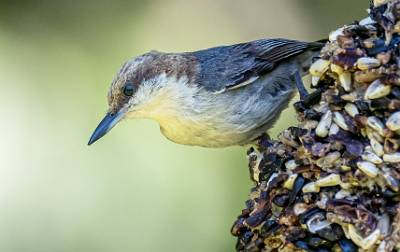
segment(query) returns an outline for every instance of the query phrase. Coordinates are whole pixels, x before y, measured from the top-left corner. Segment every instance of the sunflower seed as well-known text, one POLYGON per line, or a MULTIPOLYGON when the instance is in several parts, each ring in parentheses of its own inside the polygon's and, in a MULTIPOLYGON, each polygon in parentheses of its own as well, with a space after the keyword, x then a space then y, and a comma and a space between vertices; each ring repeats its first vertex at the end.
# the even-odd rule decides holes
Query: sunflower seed
POLYGON ((352 117, 354 118, 355 116, 359 114, 359 112, 357 106, 352 103, 347 103, 344 108, 347 113, 352 117))
POLYGON ((340 36, 344 35, 344 28, 340 28, 334 31, 329 34, 329 40, 332 42, 337 40, 338 36, 340 36))
POLYGON ((290 190, 294 189, 293 188, 294 183, 298 175, 299 174, 294 174, 290 175, 288 179, 284 182, 284 188, 286 188, 290 190))
POLYGON ((314 62, 310 68, 310 74, 313 76, 321 77, 325 72, 329 69, 330 61, 322 59, 319 59, 315 62, 314 62))
POLYGON ((361 162, 357 162, 357 167, 367 175, 370 177, 376 177, 378 174, 379 170, 376 166, 375 164, 365 161, 359 161, 361 162))
POLYGON ((357 67, 361 70, 367 70, 373 68, 379 67, 381 65, 380 61, 375 58, 366 57, 362 57, 357 60, 357 67))
POLYGON ((332 122, 332 113, 329 109, 321 118, 320 122, 319 122, 317 127, 315 131, 318 136, 323 138, 327 136, 329 132, 330 127, 332 122))
POLYGON ((362 155, 362 159, 366 161, 370 162, 374 164, 382 164, 383 160, 377 155, 371 151, 365 151, 362 155))
POLYGON ((384 149, 382 145, 383 144, 381 144, 374 138, 370 138, 370 142, 372 149, 376 155, 378 155, 380 157, 384 155, 384 149))
POLYGON ((378 229, 377 229, 371 233, 371 234, 366 237, 363 237, 359 234, 354 226, 355 225, 349 224, 348 228, 348 232, 351 240, 357 245, 363 249, 366 250, 372 247, 376 243, 379 238, 380 234, 380 230, 378 229))
POLYGON ((340 76, 344 71, 344 69, 340 66, 335 64, 331 64, 331 71, 334 73, 338 74, 340 76))
POLYGON ((385 154, 383 156, 383 161, 390 163, 399 163, 400 161, 400 152, 395 152, 397 153, 385 154))
POLYGON ((364 98, 364 99, 368 100, 372 99, 376 99, 387 96, 391 92, 391 88, 389 85, 385 85, 378 79, 376 80, 370 84, 365 93, 364 98))
POLYGON ((320 188, 316 186, 317 185, 313 182, 311 182, 309 183, 305 185, 304 185, 302 189, 303 193, 318 192, 320 191, 320 188))
POLYGON ((395 131, 400 130, 400 112, 395 112, 389 117, 386 123, 386 125, 390 130, 395 131))
POLYGON ((352 79, 351 73, 347 72, 344 72, 339 75, 339 81, 344 90, 348 92, 351 91, 352 87, 352 82, 351 77, 352 79))
POLYGON ((382 137, 383 136, 385 135, 384 130, 384 125, 381 121, 380 119, 375 116, 369 116, 367 120, 367 125, 372 129, 379 133, 382 137))
POLYGON ((312 76, 311 79, 312 86, 315 86, 313 87, 317 86, 321 78, 322 77, 316 76, 312 76))
POLYGON ((340 185, 342 181, 341 180, 340 175, 336 174, 331 174, 327 176, 319 179, 320 180, 315 181, 315 185, 318 187, 326 187, 340 185))
POLYGON ((349 130, 348 125, 347 125, 343 116, 340 112, 334 112, 333 120, 338 126, 344 130, 348 131, 349 130))
POLYGON ((336 125, 338 124, 333 123, 332 124, 329 130, 329 134, 328 135, 330 136, 338 134, 338 133, 340 130, 338 126, 336 125))

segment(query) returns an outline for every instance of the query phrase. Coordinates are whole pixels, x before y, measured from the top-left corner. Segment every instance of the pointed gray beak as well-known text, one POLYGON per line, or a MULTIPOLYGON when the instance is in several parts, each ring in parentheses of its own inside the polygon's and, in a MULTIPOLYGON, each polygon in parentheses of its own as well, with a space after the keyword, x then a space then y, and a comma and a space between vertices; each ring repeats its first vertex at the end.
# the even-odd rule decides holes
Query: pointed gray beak
POLYGON ((121 112, 119 112, 115 114, 107 113, 106 115, 99 124, 93 133, 88 143, 88 146, 92 144, 102 137, 108 132, 123 118, 125 113, 124 113, 120 111, 121 112))

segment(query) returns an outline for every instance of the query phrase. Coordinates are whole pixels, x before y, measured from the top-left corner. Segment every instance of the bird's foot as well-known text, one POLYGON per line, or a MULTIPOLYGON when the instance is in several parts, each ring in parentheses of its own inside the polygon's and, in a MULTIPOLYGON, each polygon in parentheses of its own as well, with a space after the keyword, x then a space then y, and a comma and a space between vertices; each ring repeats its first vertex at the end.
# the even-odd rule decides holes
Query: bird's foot
POLYGON ((309 95, 309 94, 303 83, 302 78, 299 72, 300 71, 296 71, 292 76, 292 78, 295 83, 300 95, 300 99, 304 101, 305 100, 306 100, 309 95))

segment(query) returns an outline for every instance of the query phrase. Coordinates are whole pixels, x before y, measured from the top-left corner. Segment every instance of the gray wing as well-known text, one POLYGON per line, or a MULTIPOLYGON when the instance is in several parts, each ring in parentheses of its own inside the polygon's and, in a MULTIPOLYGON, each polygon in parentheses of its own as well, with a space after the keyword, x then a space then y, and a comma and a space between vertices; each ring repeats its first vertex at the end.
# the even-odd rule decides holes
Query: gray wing
POLYGON ((228 46, 216 47, 191 53, 196 57, 200 67, 200 73, 197 80, 199 85, 212 92, 221 92, 248 84, 254 81, 260 76, 272 70, 278 63, 287 58, 301 53, 317 43, 312 43, 283 39, 263 39, 245 43, 228 46))

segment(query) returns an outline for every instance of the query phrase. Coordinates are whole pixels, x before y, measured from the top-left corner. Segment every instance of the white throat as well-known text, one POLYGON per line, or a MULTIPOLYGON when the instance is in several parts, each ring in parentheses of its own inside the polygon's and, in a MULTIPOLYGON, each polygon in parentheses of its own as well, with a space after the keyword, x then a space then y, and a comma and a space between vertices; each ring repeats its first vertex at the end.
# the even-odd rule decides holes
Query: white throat
POLYGON ((186 110, 188 106, 190 107, 194 102, 193 98, 199 90, 195 87, 189 87, 188 82, 188 78, 182 77, 178 79, 172 76, 167 76, 166 74, 162 74, 155 78, 144 82, 137 91, 135 95, 134 104, 129 104, 133 109, 133 111, 129 113, 130 117, 136 117, 153 119, 157 121, 162 125, 166 124, 166 119, 168 122, 172 119, 183 116, 182 112, 186 110))

